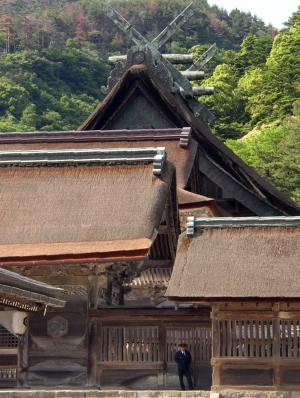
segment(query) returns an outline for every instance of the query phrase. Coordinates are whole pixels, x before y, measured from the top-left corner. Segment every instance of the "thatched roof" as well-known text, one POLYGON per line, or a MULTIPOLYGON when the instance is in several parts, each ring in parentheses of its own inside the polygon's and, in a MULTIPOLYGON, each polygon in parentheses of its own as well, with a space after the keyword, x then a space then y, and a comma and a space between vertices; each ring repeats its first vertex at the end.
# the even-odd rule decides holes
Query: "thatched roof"
POLYGON ((0 133, 0 151, 15 151, 44 150, 46 145, 48 150, 62 150, 71 148, 76 149, 87 149, 100 148, 105 149, 116 148, 135 148, 162 147, 166 148, 168 160, 176 169, 177 187, 184 188, 187 184, 194 163, 198 144, 191 137, 191 128, 170 128, 168 129, 125 130, 107 130, 81 131, 36 132, 14 133, 0 133))
POLYGON ((300 218, 296 217, 288 223, 278 217, 278 222, 273 218, 267 223, 265 219, 261 226, 258 219, 244 224, 234 223, 234 219, 219 219, 199 219, 194 234, 189 236, 185 233, 180 236, 175 264, 166 296, 173 299, 198 301, 205 300, 239 298, 300 298, 300 218))
MULTIPOLYGON (((162 155, 157 156, 153 148, 127 150, 117 157, 115 149, 109 150, 101 157, 101 151, 96 152, 70 150, 65 152, 66 158, 62 161, 62 153, 58 151, 50 156, 48 146, 46 152, 40 151, 37 156, 38 160, 34 162, 34 153, 27 154, 31 151, 17 153, 12 151, 10 156, 6 154, 5 161, 10 162, 8 166, 0 167, 0 202, 1 215, 0 238, 0 261, 17 262, 21 259, 35 260, 64 259, 71 261, 80 259, 93 260, 109 258, 140 258, 147 255, 161 220, 175 171, 162 155), (16 156, 20 156, 19 164, 16 156)), ((0 166, 4 158, 0 152, 0 166)))
MULTIPOLYGON (((129 103, 131 94, 133 99, 137 91, 141 92, 154 103, 155 107, 163 116, 165 125, 176 127, 190 126, 192 130, 192 136, 198 143, 204 161, 208 164, 207 169, 208 173, 215 169, 225 178, 233 181, 236 186, 235 193, 246 207, 253 201, 258 201, 261 205, 260 215, 300 215, 300 208, 287 197, 280 192, 270 183, 262 178, 239 158, 214 135, 208 126, 197 114, 193 109, 192 102, 169 90, 146 65, 135 65, 128 70, 91 115, 79 128, 79 130, 86 130, 109 129, 113 115, 119 115, 123 121, 122 114, 125 105, 129 103)), ((136 119, 141 115, 135 115, 136 119)))
POLYGON ((196 194, 180 188, 177 189, 178 200, 181 208, 193 206, 200 206, 210 204, 214 202, 214 199, 207 197, 203 195, 196 194))
POLYGON ((180 212, 180 219, 181 231, 185 230, 186 226, 186 221, 187 217, 191 216, 200 217, 214 217, 225 216, 229 215, 223 210, 219 209, 214 199, 201 195, 190 192, 183 189, 177 188, 178 205, 180 212))
POLYGON ((34 280, 2 268, 0 268, 0 304, 11 307, 15 307, 27 311, 36 311, 43 306, 60 307, 64 307, 65 301, 59 298, 58 297, 63 293, 63 289, 52 286, 45 283, 34 280))

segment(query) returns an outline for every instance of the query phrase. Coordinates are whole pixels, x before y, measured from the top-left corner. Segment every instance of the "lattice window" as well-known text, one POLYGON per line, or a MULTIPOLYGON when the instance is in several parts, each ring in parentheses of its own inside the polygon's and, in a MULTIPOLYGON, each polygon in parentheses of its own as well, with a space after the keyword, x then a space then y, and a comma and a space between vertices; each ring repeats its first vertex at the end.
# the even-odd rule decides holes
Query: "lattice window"
POLYGON ((300 358, 300 320, 280 320, 280 328, 279 326, 280 334, 280 356, 286 358, 300 358))
POLYGON ((158 327, 104 327, 101 329, 100 346, 100 361, 117 362, 115 361, 130 362, 157 362, 159 359, 159 344, 158 327))
POLYGON ((274 346, 273 348, 274 326, 272 320, 221 320, 217 322, 220 342, 218 356, 223 357, 260 357, 265 358, 272 357, 274 346))
POLYGON ((0 367, 0 381, 15 381, 17 377, 17 371, 16 367, 0 367))
POLYGON ((191 354, 194 362, 205 361, 209 361, 211 358, 211 329, 209 328, 192 327, 186 328, 173 328, 167 329, 166 344, 166 362, 174 362, 175 353, 178 349, 178 345, 181 343, 186 343, 191 354))
POLYGON ((0 349, 7 348, 17 348, 18 346, 18 338, 7 330, 7 329, 2 326, 0 326, 0 349))

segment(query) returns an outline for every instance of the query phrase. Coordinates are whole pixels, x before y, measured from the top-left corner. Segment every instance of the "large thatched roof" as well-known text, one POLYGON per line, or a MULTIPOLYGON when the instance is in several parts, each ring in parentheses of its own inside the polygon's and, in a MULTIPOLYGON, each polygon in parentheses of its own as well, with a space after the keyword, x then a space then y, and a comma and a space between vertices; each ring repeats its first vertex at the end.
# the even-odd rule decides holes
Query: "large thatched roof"
MULTIPOLYGON (((137 96, 142 95, 147 103, 152 103, 155 110, 161 116, 160 121, 156 121, 154 116, 151 120, 154 128, 169 127, 180 127, 189 126, 192 130, 192 135, 199 145, 200 151, 200 165, 204 174, 210 179, 214 173, 215 183, 222 181, 223 186, 227 186, 227 181, 234 185, 234 189, 229 193, 234 198, 248 208, 252 207, 253 214, 264 215, 300 215, 300 208, 287 197, 280 192, 270 183, 261 177, 240 159, 213 134, 208 126, 192 107, 192 102, 178 94, 170 91, 147 65, 142 64, 133 66, 125 72, 118 82, 90 116, 79 128, 79 130, 111 130, 112 126, 121 125, 125 128, 133 128, 132 124, 136 124, 137 119, 143 124, 143 113, 137 114, 134 107, 137 96), (125 118, 124 110, 127 106, 129 110, 125 118), (260 209, 258 214, 256 208, 260 209), (253 203, 258 203, 254 207, 253 203)), ((139 105, 142 110, 144 103, 139 105)), ((146 125, 149 120, 145 120, 146 125)))

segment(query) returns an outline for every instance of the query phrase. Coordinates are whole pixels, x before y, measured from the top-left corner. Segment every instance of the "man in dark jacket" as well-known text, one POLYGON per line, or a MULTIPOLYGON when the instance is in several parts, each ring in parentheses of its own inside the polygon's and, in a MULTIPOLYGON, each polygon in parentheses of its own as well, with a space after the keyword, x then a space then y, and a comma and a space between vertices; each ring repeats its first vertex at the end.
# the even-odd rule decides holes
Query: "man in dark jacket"
POLYGON ((186 376, 190 390, 193 390, 193 384, 192 379, 189 368, 191 363, 191 356, 190 352, 187 350, 187 346, 186 344, 182 344, 178 347, 179 349, 175 356, 175 361, 177 364, 178 369, 178 373, 180 384, 182 390, 185 390, 185 385, 183 380, 183 376, 186 376))

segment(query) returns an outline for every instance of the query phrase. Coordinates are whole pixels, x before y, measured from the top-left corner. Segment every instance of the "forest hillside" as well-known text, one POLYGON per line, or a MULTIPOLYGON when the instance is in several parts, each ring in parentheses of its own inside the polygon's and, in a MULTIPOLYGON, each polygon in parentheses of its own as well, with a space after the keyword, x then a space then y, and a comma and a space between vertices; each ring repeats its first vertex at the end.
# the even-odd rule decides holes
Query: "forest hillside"
MULTIPOLYGON (((201 53, 213 43, 217 43, 218 51, 213 61, 207 67, 205 84, 215 87, 215 95, 205 98, 206 103, 217 117, 213 132, 222 139, 243 159, 295 200, 300 201, 300 9, 287 21, 286 28, 279 32, 255 16, 236 10, 229 13, 215 6, 209 6, 206 0, 194 0, 194 15, 184 27, 180 29, 164 50, 168 52, 187 52, 201 53)), ((125 37, 112 25, 105 12, 108 1, 100 0, 1 0, 0 19, 0 131, 18 131, 76 129, 102 98, 100 87, 104 84, 109 73, 108 56, 125 52, 128 45, 125 37)), ((153 38, 188 4, 186 0, 113 0, 109 2, 142 32, 146 37, 153 38)))

